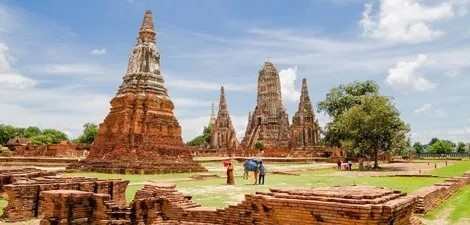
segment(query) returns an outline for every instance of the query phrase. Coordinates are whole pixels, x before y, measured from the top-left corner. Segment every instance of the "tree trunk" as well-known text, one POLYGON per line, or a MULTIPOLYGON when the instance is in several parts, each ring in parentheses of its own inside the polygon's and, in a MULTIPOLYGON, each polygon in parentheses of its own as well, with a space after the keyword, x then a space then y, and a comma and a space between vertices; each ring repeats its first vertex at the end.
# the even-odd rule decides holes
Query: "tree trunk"
POLYGON ((376 148, 374 151, 374 169, 378 169, 379 168, 378 161, 378 151, 376 148))

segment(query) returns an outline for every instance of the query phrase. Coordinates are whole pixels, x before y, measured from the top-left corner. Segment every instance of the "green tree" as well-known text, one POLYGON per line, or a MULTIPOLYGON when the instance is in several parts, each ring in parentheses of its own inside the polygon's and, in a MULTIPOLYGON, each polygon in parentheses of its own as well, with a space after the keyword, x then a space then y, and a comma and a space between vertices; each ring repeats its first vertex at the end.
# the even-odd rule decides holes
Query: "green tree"
POLYGON ((212 127, 210 126, 206 126, 208 127, 204 127, 203 132, 204 133, 192 139, 191 141, 187 142, 187 145, 192 146, 201 146, 209 144, 210 140, 211 133, 212 127))
POLYGON ((33 144, 56 144, 62 141, 67 140, 68 140, 68 138, 66 134, 60 131, 53 129, 44 129, 42 132, 42 134, 37 136, 32 137, 31 140, 33 144))
POLYGON ((362 96, 359 104, 356 105, 339 115, 333 123, 343 140, 348 141, 350 149, 360 156, 372 159, 374 162, 374 168, 378 168, 378 151, 397 151, 408 146, 407 137, 409 130, 408 126, 400 119, 399 112, 387 97, 379 96, 362 96))
POLYGON ((431 146, 430 144, 429 150, 431 153, 444 154, 452 153, 455 148, 455 144, 450 141, 446 140, 436 140, 431 146))
POLYGON ((84 129, 82 134, 80 135, 76 141, 76 142, 86 144, 92 144, 98 132, 98 126, 95 124, 91 123, 87 123, 83 125, 83 127, 84 129))
POLYGON ((417 143, 414 143, 413 147, 416 153, 419 154, 424 153, 425 151, 425 146, 424 146, 419 142, 415 142, 417 143))
POLYGON ((461 142, 460 141, 457 145, 456 151, 459 153, 465 153, 467 151, 467 147, 465 143, 461 142))
POLYGON ((261 142, 256 142, 254 147, 255 147, 256 150, 260 150, 259 151, 264 149, 264 144, 261 142))
MULTIPOLYGON (((326 99, 322 101, 318 104, 318 111, 328 114, 332 119, 334 121, 344 112, 361 103, 361 97, 366 96, 379 95, 379 86, 373 81, 367 81, 361 82, 357 81, 352 83, 333 88, 326 96, 326 99)), ((338 132, 338 127, 333 123, 327 124, 327 131, 324 135, 323 142, 329 145, 341 147, 345 140, 345 137, 343 137, 341 132, 338 132)))
POLYGON ((367 81, 361 82, 357 81, 352 83, 344 85, 331 89, 329 93, 326 95, 326 99, 322 101, 318 104, 318 111, 327 113, 331 117, 336 118, 344 112, 348 110, 361 102, 361 97, 367 95, 378 95, 379 91, 379 86, 373 81, 367 81))
POLYGON ((15 137, 18 136, 22 136, 21 130, 10 125, 0 124, 0 145, 5 145, 10 139, 15 137))
POLYGON ((29 127, 24 130, 24 137, 26 138, 30 138, 41 135, 42 133, 41 129, 37 127, 29 127))
POLYGON ((428 146, 431 146, 435 143, 439 141, 440 140, 436 137, 435 137, 433 138, 432 138, 428 144, 428 146))

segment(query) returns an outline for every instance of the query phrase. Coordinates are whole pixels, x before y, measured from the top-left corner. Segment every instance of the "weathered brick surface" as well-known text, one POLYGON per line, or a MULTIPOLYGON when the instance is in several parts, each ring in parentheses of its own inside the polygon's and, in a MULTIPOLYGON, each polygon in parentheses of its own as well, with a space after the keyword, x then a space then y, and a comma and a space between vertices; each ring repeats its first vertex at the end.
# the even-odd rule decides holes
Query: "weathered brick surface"
POLYGON ((4 217, 9 221, 20 221, 30 219, 38 216, 42 214, 41 207, 40 194, 45 191, 56 190, 77 190, 100 194, 108 194, 115 204, 122 205, 126 205, 125 190, 128 184, 128 181, 116 180, 100 180, 93 178, 83 178, 79 177, 73 178, 45 177, 39 177, 35 178, 19 180, 13 184, 5 185, 4 189, 7 195, 8 203, 7 207, 4 210, 4 217))
POLYGON ((100 127, 87 159, 69 168, 72 168, 102 172, 135 173, 158 173, 200 171, 206 171, 203 167, 192 159, 191 150, 185 147, 181 135, 181 128, 174 114, 174 105, 171 100, 164 85, 164 80, 160 70, 160 55, 156 46, 156 34, 153 23, 151 11, 146 11, 143 22, 138 35, 137 42, 129 57, 128 68, 118 92, 111 102, 111 110, 100 127))
POLYGON ((304 224, 374 225, 396 225, 421 224, 419 220, 413 217, 413 209, 415 198, 397 191, 380 188, 354 186, 292 190, 273 189, 268 193, 259 193, 252 195, 247 195, 245 200, 239 204, 222 209, 210 209, 201 207, 193 202, 187 197, 178 192, 173 184, 157 184, 155 185, 147 185, 136 193, 135 199, 128 207, 118 206, 104 194, 97 194, 89 192, 63 191, 45 191, 41 193, 41 207, 45 213, 40 225, 65 224, 130 225, 152 225, 156 224, 171 225, 181 224, 188 225, 233 225, 264 224, 268 225, 283 224, 291 225, 304 224))
POLYGON ((3 186, 9 184, 11 184, 15 182, 20 179, 31 178, 43 176, 47 176, 56 175, 56 172, 37 169, 35 168, 26 168, 22 169, 4 169, 0 170, 0 192, 4 191, 3 190, 3 186))
POLYGON ((386 189, 366 187, 343 187, 321 188, 301 190, 273 190, 269 193, 258 193, 254 195, 247 195, 245 200, 237 205, 222 209, 214 210, 198 207, 180 196, 175 199, 176 192, 172 186, 161 187, 148 185, 136 194, 136 197, 159 196, 163 199, 160 214, 168 221, 217 224, 343 224, 389 224, 392 220, 394 225, 409 224, 413 211, 414 198, 399 192, 386 189))
POLYGON ((454 194, 458 190, 464 186, 470 184, 470 172, 467 172, 463 177, 451 178, 447 179, 445 182, 436 184, 432 186, 425 187, 411 194, 417 198, 417 202, 415 210, 415 213, 421 214, 425 214, 431 210, 437 207, 454 194))
POLYGON ((33 157, 53 157, 57 158, 64 157, 84 157, 88 151, 90 146, 82 144, 77 144, 66 141, 57 144, 41 145, 35 145, 31 144, 19 146, 14 147, 14 156, 33 157))

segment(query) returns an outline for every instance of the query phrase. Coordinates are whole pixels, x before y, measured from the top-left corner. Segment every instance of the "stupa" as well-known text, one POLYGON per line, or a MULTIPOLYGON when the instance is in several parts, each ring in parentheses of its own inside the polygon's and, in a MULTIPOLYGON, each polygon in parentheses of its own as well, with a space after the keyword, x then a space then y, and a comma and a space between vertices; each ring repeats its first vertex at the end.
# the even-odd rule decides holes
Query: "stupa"
POLYGON ((232 123, 229 112, 225 96, 224 88, 222 86, 221 89, 219 103, 219 109, 215 120, 211 128, 210 147, 213 149, 222 149, 235 150, 238 146, 238 141, 236 135, 235 129, 232 123))
POLYGON ((281 88, 279 74, 273 63, 267 61, 259 72, 257 92, 257 104, 253 113, 250 113, 244 139, 243 138, 242 145, 248 149, 254 149, 259 142, 265 149, 282 148, 289 148, 290 137, 288 115, 282 103, 281 88))
POLYGON ((111 109, 104 122, 100 124, 98 133, 87 158, 74 166, 83 169, 103 172, 136 173, 155 173, 199 171, 206 170, 193 160, 190 149, 186 148, 181 137, 181 128, 173 112, 174 106, 164 85, 164 80, 160 70, 160 55, 156 45, 156 35, 151 11, 146 11, 138 36, 136 44, 130 54, 127 71, 116 95, 111 102, 111 109))
POLYGON ((309 96, 307 84, 307 80, 303 78, 302 83, 302 87, 299 105, 298 104, 298 109, 293 118, 291 129, 291 136, 292 140, 291 147, 298 149, 311 149, 315 146, 320 144, 320 128, 317 120, 314 113, 312 104, 309 96))

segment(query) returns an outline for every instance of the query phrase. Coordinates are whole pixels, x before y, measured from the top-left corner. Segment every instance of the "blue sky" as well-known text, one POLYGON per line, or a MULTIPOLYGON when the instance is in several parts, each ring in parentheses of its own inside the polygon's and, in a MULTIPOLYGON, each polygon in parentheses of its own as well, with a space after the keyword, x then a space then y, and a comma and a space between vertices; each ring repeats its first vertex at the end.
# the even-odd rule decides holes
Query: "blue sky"
MULTIPOLYGON (((144 10, 149 9, 153 11, 161 56, 162 69, 170 95, 175 103, 177 116, 183 128, 183 136, 187 140, 201 132, 203 126, 207 124, 212 101, 217 103, 220 85, 225 86, 230 111, 238 133, 243 135, 249 111, 255 106, 257 73, 266 58, 270 57, 280 71, 284 103, 291 116, 296 111, 301 78, 308 78, 311 99, 316 103, 324 98, 329 89, 340 84, 357 80, 374 79, 381 87, 383 93, 393 98, 404 119, 412 128, 412 139, 426 142, 433 137, 447 138, 456 141, 469 141, 470 133, 470 72, 470 0, 309 0, 287 1, 224 1, 208 0, 180 1, 100 0, 65 1, 53 0, 46 1, 0 0, 0 122, 22 126, 32 125, 62 129, 72 136, 78 135, 85 122, 101 123, 109 109, 109 102, 117 90, 126 67, 129 51, 133 47, 144 10)), ((325 115, 317 115, 323 125, 329 120, 325 115)))

